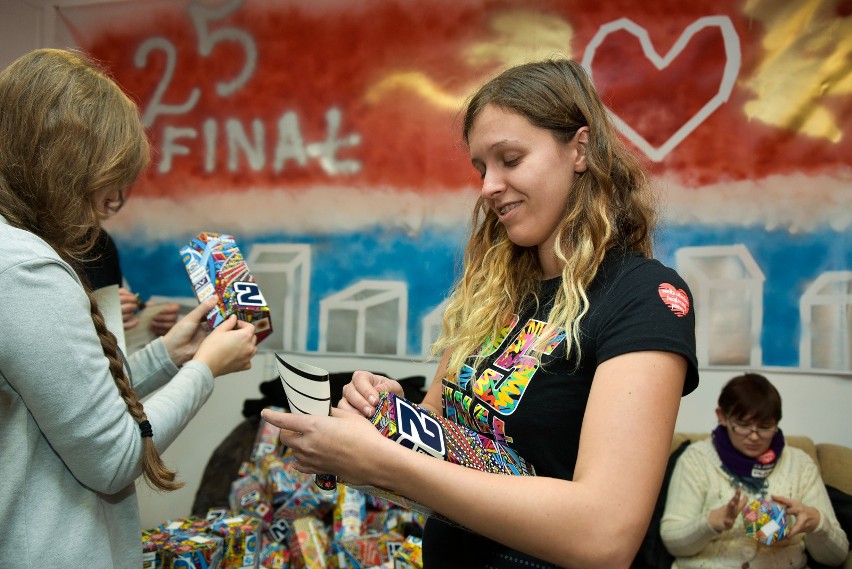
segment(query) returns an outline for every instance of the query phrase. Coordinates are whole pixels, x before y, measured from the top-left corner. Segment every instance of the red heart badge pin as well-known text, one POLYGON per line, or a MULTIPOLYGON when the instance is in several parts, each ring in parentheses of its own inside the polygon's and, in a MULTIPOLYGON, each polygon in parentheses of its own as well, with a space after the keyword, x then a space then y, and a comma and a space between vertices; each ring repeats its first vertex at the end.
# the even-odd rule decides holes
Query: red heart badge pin
POLYGON ((682 317, 688 314, 690 309, 690 305, 688 296, 684 290, 675 288, 674 286, 668 283, 661 283, 658 288, 658 293, 663 301, 678 317, 682 317))

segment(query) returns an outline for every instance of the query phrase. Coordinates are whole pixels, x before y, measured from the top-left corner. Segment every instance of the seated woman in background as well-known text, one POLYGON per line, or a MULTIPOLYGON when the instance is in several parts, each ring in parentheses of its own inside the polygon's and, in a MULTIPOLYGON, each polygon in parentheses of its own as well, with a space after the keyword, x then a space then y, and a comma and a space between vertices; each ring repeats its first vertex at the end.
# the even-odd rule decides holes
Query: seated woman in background
POLYGON ((691 444, 680 457, 673 471, 660 530, 663 543, 676 559, 672 567, 680 569, 693 568, 768 567, 807 568, 806 548, 814 560, 832 566, 840 565, 848 556, 848 541, 837 520, 816 464, 804 451, 785 445, 784 436, 778 425, 782 415, 780 394, 763 375, 750 373, 730 379, 721 392, 716 411, 719 423, 710 438, 691 444), (774 502, 786 510, 788 534, 771 545, 764 545, 748 533, 739 517, 747 504, 758 499, 774 502))

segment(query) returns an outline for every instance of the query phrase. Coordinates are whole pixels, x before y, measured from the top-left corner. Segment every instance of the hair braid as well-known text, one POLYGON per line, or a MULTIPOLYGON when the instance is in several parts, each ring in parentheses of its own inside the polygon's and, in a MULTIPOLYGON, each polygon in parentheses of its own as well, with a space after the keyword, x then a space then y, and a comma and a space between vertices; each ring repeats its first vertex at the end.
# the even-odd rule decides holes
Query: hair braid
MULTIPOLYGON (((150 148, 137 106, 110 77, 106 70, 83 53, 56 49, 38 49, 24 55, 0 72, 0 191, 0 213, 10 225, 30 232, 44 240, 70 265, 79 269, 80 262, 97 240, 99 222, 106 215, 99 204, 103 191, 126 191, 147 167, 150 160, 150 148)), ((91 307, 91 316, 115 383, 132 417, 139 423, 147 420, 143 407, 126 374, 115 336, 109 332, 89 286, 84 285, 91 307)), ((151 437, 143 437, 142 471, 149 484, 164 491, 182 487, 175 480, 175 474, 164 466, 151 437)), ((82 282, 87 283, 85 276, 77 270, 82 282)))
MULTIPOLYGON (((113 333, 108 330, 105 321, 96 301, 90 291, 86 289, 91 308, 91 317, 100 341, 103 351, 109 362, 109 368, 119 392, 127 407, 128 411, 138 424, 148 419, 143 407, 124 370, 124 363, 119 354, 118 343, 113 333)), ((148 484, 158 489, 169 491, 181 488, 185 484, 175 481, 176 474, 165 466, 157 450, 152 437, 143 437, 142 471, 148 484)))

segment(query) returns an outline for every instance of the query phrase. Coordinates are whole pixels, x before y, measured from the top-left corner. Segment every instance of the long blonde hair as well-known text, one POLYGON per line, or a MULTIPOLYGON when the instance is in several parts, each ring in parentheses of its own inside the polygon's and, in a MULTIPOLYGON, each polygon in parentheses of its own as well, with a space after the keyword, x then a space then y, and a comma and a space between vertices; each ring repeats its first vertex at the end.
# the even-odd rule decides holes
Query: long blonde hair
MULTIPOLYGON (((586 146, 586 170, 576 176, 554 246, 554 254, 563 263, 562 286, 556 297, 539 345, 560 327, 568 333, 567 358, 574 349, 579 363, 580 323, 588 308, 587 290, 607 252, 614 248, 636 251, 648 257, 654 255, 652 242, 656 219, 652 196, 643 164, 622 143, 609 115, 587 73, 578 63, 567 59, 550 59, 509 68, 480 87, 469 100, 463 119, 463 137, 466 144, 473 123, 488 104, 523 115, 532 125, 551 131, 558 141, 567 142, 584 126, 589 128, 589 140, 586 146)), ((447 349, 452 351, 447 369, 450 378, 458 373, 467 357, 477 353, 485 340, 497 337, 498 332, 526 298, 538 299, 538 286, 543 274, 535 247, 523 247, 513 244, 495 215, 480 196, 474 208, 471 233, 464 254, 464 272, 451 294, 443 319, 443 333, 433 347, 435 356, 447 349)))
MULTIPOLYGON (((94 196, 102 190, 128 188, 139 176, 150 162, 150 150, 137 107, 105 72, 83 54, 71 50, 38 49, 24 55, 0 73, 0 212, 11 225, 35 234, 45 241, 79 273, 79 261, 96 242, 101 214, 94 196)), ((91 305, 91 316, 116 385, 130 413, 138 423, 147 420, 143 407, 126 374, 115 336, 107 329, 102 315, 88 287, 84 284, 91 305)), ((142 471, 149 484, 164 491, 182 487, 162 462, 151 437, 143 437, 142 471)))

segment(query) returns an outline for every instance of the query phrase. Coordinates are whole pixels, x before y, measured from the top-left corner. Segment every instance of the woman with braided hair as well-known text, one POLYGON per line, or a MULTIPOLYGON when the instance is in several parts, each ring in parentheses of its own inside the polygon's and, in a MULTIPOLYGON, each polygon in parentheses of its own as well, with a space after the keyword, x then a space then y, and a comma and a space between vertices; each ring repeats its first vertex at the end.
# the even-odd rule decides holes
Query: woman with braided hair
POLYGON ((182 485, 159 458, 212 393, 215 377, 249 368, 256 349, 253 325, 231 319, 208 334, 203 323, 214 299, 200 305, 164 335, 125 359, 96 302, 75 269, 97 238, 97 226, 149 163, 149 148, 137 107, 104 72, 80 53, 40 48, 21 57, 0 73, 0 321, 4 324, 0 340, 0 514, 0 560, 17 568, 94 567, 138 569, 142 563, 139 514, 134 482, 141 474, 157 490, 174 490, 182 485))

